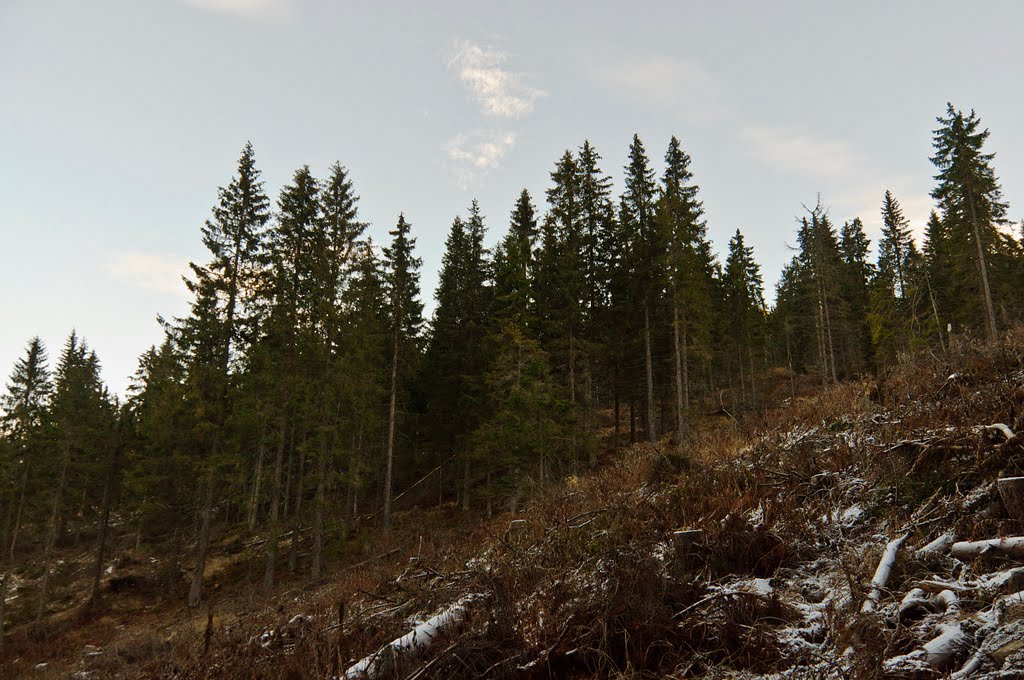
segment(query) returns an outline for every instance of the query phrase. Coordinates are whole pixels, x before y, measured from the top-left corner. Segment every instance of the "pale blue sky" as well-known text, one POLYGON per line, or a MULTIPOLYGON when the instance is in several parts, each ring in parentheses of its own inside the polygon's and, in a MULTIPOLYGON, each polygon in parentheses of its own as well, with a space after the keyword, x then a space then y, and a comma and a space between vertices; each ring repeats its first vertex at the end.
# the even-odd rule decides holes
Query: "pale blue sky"
POLYGON ((474 196, 480 200, 494 242, 504 231, 512 204, 524 186, 541 202, 549 173, 561 151, 591 139, 618 185, 632 133, 639 132, 658 168, 670 135, 679 135, 702 190, 711 236, 720 250, 738 226, 753 244, 770 290, 786 259, 800 208, 820 192, 836 223, 859 215, 876 236, 881 193, 891 188, 919 230, 931 206, 931 132, 947 101, 976 110, 992 133, 990 145, 1014 220, 1024 216, 1024 135, 1020 134, 1024 75, 1019 39, 1024 4, 1016 2, 461 2, 339 2, 319 0, 0 0, 0 372, 4 380, 30 335, 42 335, 53 359, 73 326, 97 349, 111 387, 122 392, 141 352, 161 337, 154 316, 183 314, 187 300, 178 279, 188 259, 204 259, 198 232, 245 141, 251 138, 271 196, 306 162, 321 177, 335 159, 350 169, 372 235, 381 240, 403 210, 419 239, 426 299, 433 293, 446 229, 474 196))

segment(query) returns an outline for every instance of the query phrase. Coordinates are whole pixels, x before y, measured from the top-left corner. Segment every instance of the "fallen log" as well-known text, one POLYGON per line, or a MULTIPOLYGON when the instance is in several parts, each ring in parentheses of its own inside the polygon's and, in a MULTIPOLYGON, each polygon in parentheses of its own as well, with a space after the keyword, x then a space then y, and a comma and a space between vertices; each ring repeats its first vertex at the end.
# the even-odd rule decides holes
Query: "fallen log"
POLYGON ((408 633, 396 639, 348 668, 342 677, 345 680, 370 680, 374 678, 383 677, 396 659, 401 658, 411 659, 422 653, 440 637, 465 619, 468 605, 477 600, 482 599, 481 595, 469 595, 418 625, 408 633))
POLYGON ((1002 434, 1007 442, 1012 441, 1016 439, 1016 435, 1010 427, 1002 423, 996 423, 986 426, 982 426, 981 429, 987 431, 996 431, 1002 434))
POLYGON ((907 668, 912 668, 922 662, 934 669, 940 671, 949 668, 959 655, 968 648, 968 637, 958 622, 957 624, 939 624, 936 628, 938 635, 910 653, 891 658, 884 663, 885 670, 889 673, 899 673, 907 668))
POLYGON ((907 533, 888 542, 872 579, 872 586, 867 598, 860 609, 863 614, 873 611, 884 591, 896 559, 897 554, 900 547, 907 537, 907 533))
POLYGON ((963 541, 955 543, 951 546, 950 553, 953 557, 964 559, 992 552, 996 552, 1014 556, 1024 556, 1024 537, 1007 537, 977 541, 963 541))
POLYGON ((944 553, 948 551, 955 541, 955 536, 951 531, 944 533, 932 541, 918 549, 915 553, 919 556, 928 553, 944 553))

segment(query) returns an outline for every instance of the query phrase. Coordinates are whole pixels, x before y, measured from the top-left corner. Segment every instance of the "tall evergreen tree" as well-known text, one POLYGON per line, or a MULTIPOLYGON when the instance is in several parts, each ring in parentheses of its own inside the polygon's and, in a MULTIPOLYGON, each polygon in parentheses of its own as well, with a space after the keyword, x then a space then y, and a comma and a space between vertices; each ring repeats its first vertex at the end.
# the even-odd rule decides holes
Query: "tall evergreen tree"
POLYGON ((710 326, 712 254, 706 235, 703 207, 698 197, 699 189, 693 181, 689 155, 683 150, 678 139, 673 135, 665 156, 665 170, 661 185, 661 194, 658 206, 658 221, 668 246, 667 263, 673 334, 672 347, 675 401, 675 438, 681 442, 688 430, 686 417, 690 396, 689 364, 690 356, 689 349, 695 338, 706 346, 710 326))
MULTIPOLYGON (((990 341, 994 341, 998 332, 988 261, 998 244, 998 227, 1006 221, 1007 204, 1003 202, 1001 188, 992 166, 993 154, 984 152, 983 147, 990 134, 988 130, 980 128, 980 120, 973 110, 967 115, 947 103, 946 117, 937 117, 940 127, 934 131, 933 144, 935 153, 931 160, 939 171, 935 178, 938 184, 931 194, 938 202, 944 224, 956 246, 956 250, 961 260, 966 259, 966 253, 974 252, 974 277, 983 302, 986 333, 990 341)), ((965 267, 961 275, 971 275, 965 267)))
POLYGON ((392 488, 397 431, 398 401, 402 376, 400 369, 407 371, 413 368, 418 359, 422 321, 422 304, 419 299, 419 271, 422 261, 413 255, 416 239, 410 237, 411 225, 405 221, 404 215, 400 215, 395 229, 391 231, 392 243, 384 251, 387 316, 390 329, 391 356, 386 465, 383 494, 383 521, 385 528, 390 527, 391 519, 392 488))
POLYGON ((188 598, 189 606, 199 605, 208 550, 214 494, 225 445, 223 430, 229 416, 229 379, 233 357, 238 356, 252 336, 264 229, 269 217, 269 201, 265 195, 251 144, 247 143, 243 149, 235 175, 227 186, 218 190, 218 202, 203 230, 203 242, 212 257, 206 265, 190 264, 193 276, 185 281, 194 298, 190 314, 175 332, 186 351, 191 397, 199 415, 196 445, 207 453, 197 462, 196 478, 202 487, 196 562, 188 598))
POLYGON ((648 440, 653 443, 657 440, 657 431, 652 341, 654 320, 664 283, 664 255, 666 251, 663 234, 659 229, 655 217, 656 188, 653 171, 639 136, 635 134, 630 148, 628 162, 625 168, 625 185, 619 212, 620 226, 628 242, 628 257, 632 280, 631 297, 642 315, 641 331, 644 360, 646 427, 648 440))
POLYGON ((8 475, 4 539, 4 543, 0 550, 0 562, 3 556, 13 559, 34 468, 38 467, 46 453, 45 429, 52 386, 45 346, 37 335, 29 341, 24 357, 16 362, 6 387, 6 393, 0 399, 0 432, 12 445, 12 459, 4 472, 8 475))

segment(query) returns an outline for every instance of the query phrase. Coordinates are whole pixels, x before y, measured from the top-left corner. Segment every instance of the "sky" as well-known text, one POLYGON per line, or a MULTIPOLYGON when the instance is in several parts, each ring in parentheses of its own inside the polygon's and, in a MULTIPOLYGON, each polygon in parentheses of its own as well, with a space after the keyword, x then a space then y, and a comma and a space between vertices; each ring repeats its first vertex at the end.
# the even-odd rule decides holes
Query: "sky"
POLYGON ((349 169, 371 237, 384 242, 401 211, 412 224, 423 266, 422 282, 428 309, 451 220, 478 198, 494 243, 502 236, 518 192, 527 187, 541 208, 550 173, 561 153, 591 140, 618 191, 631 137, 638 133, 658 171, 671 135, 680 138, 701 191, 710 235, 719 253, 740 228, 763 268, 768 297, 791 254, 797 218, 820 196, 836 224, 859 215, 873 241, 879 233, 881 195, 891 189, 919 233, 930 210, 932 132, 947 103, 976 111, 991 132, 989 146, 1014 221, 1024 218, 1024 91, 1019 29, 1024 23, 1024 2, 897 2, 550 2, 423 2, 286 0, 0 0, 0 379, 5 379, 31 336, 42 336, 53 363, 72 328, 96 350, 111 390, 122 395, 143 351, 162 338, 156 315, 182 316, 189 307, 181 276, 190 260, 205 261, 199 231, 249 139, 272 200, 304 163, 322 178, 335 160, 349 169))

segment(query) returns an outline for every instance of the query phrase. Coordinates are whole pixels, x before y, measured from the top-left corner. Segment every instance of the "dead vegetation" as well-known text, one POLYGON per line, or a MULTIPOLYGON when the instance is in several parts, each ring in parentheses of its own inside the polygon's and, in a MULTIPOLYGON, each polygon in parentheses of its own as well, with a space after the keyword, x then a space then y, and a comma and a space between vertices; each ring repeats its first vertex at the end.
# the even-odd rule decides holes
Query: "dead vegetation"
MULTIPOLYGON (((45 646, 16 638, 5 650, 4 672, 22 674, 44 660, 79 677, 283 678, 334 677, 469 595, 464 619, 412 656, 389 652, 373 663, 380 677, 448 678, 635 677, 933 677, 965 667, 965 677, 995 677, 1024 668, 1023 572, 1020 553, 991 549, 951 556, 953 538, 919 549, 947 534, 962 542, 1024 535, 1022 521, 1007 514, 995 480, 1024 475, 1024 447, 1014 433, 1024 432, 1024 335, 1018 333, 996 349, 965 342, 892 368, 876 380, 848 383, 742 421, 716 420, 697 428, 684 450, 636 445, 595 473, 555 486, 519 514, 507 513, 484 524, 460 528, 440 509, 399 520, 392 536, 367 542, 369 548, 316 587, 280 592, 268 601, 256 596, 239 560, 228 602, 196 617, 181 609, 93 612, 90 624, 75 626, 45 646), (904 534, 885 580, 871 585, 887 543, 904 534)), ((107 581, 110 588, 141 595, 155 586, 126 565, 107 581)))

